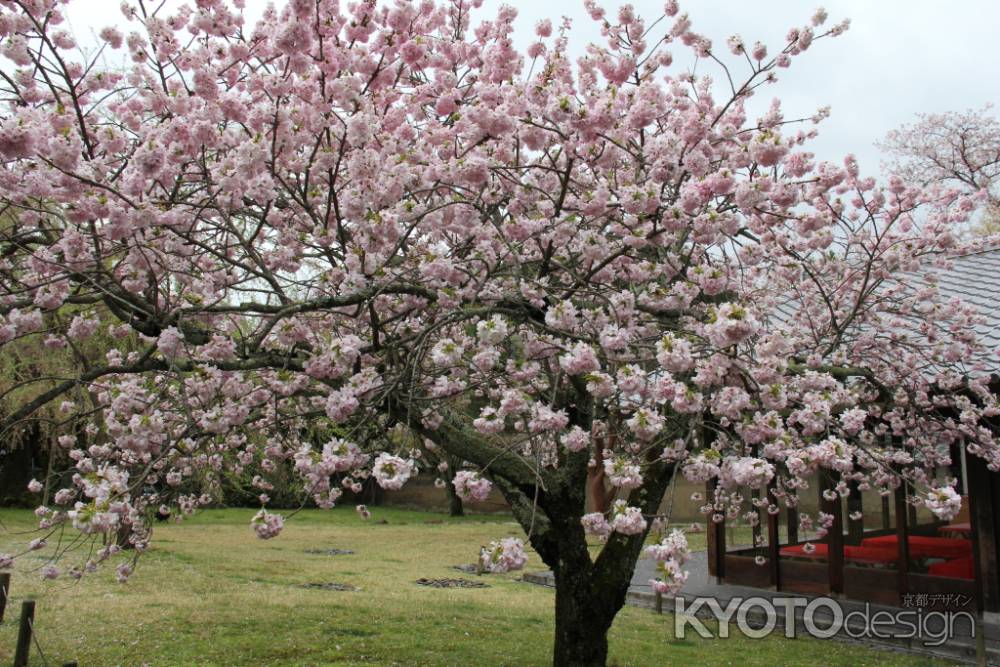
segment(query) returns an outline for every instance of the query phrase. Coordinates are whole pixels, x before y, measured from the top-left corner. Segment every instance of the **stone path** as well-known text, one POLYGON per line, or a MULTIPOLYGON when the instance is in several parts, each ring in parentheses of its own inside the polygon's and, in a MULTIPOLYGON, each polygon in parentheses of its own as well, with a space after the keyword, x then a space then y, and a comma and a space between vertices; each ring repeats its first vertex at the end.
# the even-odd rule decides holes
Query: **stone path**
MULTIPOLYGON (((710 595, 719 592, 715 589, 724 588, 714 584, 714 578, 709 578, 707 560, 707 552, 693 552, 684 569, 688 570, 689 576, 682 593, 693 596, 710 595)), ((648 559, 640 559, 637 563, 630 586, 630 593, 653 595, 650 582, 653 577, 654 562, 648 559)), ((539 573, 526 573, 524 579, 531 582, 554 587, 554 579, 551 572, 541 572, 539 573)), ((727 590, 741 587, 725 586, 727 590)), ((745 588, 746 591, 755 591, 756 589, 745 588)))

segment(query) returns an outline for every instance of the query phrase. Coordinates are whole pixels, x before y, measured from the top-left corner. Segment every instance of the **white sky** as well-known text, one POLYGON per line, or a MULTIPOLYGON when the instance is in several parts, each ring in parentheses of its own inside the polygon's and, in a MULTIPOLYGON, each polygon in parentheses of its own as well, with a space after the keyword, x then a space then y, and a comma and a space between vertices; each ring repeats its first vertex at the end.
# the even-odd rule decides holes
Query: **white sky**
MULTIPOLYGON (((820 135, 810 147, 822 159, 838 160, 849 151, 858 156, 863 172, 876 172, 881 158, 873 143, 893 128, 912 119, 915 113, 969 109, 990 102, 1000 105, 1000 78, 997 43, 1000 38, 1000 0, 845 0, 686 0, 680 7, 692 17, 694 30, 713 39, 718 53, 728 54, 723 41, 730 35, 738 32, 748 44, 758 39, 768 44, 772 53, 780 48, 789 27, 805 25, 820 3, 829 11, 829 25, 850 17, 851 29, 839 38, 820 41, 793 62, 791 69, 781 70, 778 84, 760 89, 756 103, 763 108, 776 96, 783 100, 786 117, 808 116, 824 104, 832 106, 832 116, 820 125, 820 135)), ((518 8, 518 42, 522 49, 532 40, 534 23, 543 18, 551 18, 556 26, 563 14, 574 20, 570 55, 578 55, 587 42, 600 40, 598 29, 585 13, 581 0, 486 0, 481 16, 492 15, 502 1, 518 8)), ((105 25, 124 23, 117 0, 71 0, 67 12, 72 28, 81 42, 105 25)), ((649 21, 660 15, 663 0, 634 0, 632 4, 649 21)), ((695 59, 685 47, 672 44, 676 69, 691 67, 695 59)), ((267 0, 247 0, 247 17, 258 17, 267 0)), ((612 0, 598 0, 612 15, 622 3, 612 0)))

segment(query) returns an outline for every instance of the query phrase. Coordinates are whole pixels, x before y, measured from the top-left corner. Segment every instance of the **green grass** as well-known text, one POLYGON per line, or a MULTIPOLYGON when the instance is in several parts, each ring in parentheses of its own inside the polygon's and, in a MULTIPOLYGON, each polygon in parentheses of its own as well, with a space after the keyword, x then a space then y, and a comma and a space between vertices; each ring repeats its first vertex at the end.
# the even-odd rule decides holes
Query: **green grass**
MULTIPOLYGON (((111 568, 79 583, 41 581, 32 569, 43 564, 39 559, 26 558, 14 573, 7 621, 0 626, 0 664, 11 662, 21 599, 37 599, 36 634, 49 665, 74 660, 87 667, 98 665, 257 665, 545 665, 551 661, 553 590, 520 582, 518 575, 487 575, 488 589, 433 589, 414 585, 417 578, 465 577, 449 566, 473 561, 477 546, 503 536, 521 534, 516 524, 506 517, 477 516, 454 519, 439 514, 376 508, 373 519, 363 523, 350 509, 302 512, 287 524, 281 536, 267 542, 256 539, 248 525, 253 510, 209 510, 179 525, 157 525, 151 550, 127 585, 116 584, 111 568), (340 582, 361 588, 355 592, 312 590, 296 586, 308 582, 340 582), (350 548, 355 554, 342 556, 309 555, 305 549, 350 548)), ((729 640, 673 639, 673 617, 628 607, 621 612, 610 634, 612 665, 808 665, 929 665, 928 660, 836 642, 805 639, 729 640)), ((26 539, 13 533, 32 525, 29 512, 2 510, 1 552, 26 539)), ((533 553, 527 569, 545 568, 533 553)), ((32 665, 43 664, 34 649, 32 665)))

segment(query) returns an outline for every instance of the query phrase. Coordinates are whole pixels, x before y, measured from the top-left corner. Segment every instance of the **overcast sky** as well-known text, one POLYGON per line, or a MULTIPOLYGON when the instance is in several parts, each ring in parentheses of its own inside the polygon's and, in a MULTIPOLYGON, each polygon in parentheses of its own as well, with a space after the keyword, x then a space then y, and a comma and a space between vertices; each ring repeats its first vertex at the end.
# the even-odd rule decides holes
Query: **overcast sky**
MULTIPOLYGON (((776 53, 789 27, 805 25, 817 6, 824 5, 830 14, 828 25, 850 17, 852 28, 840 38, 820 41, 782 72, 778 84, 761 89, 756 104, 766 106, 774 96, 783 99, 787 117, 812 114, 817 108, 830 104, 833 115, 820 126, 820 136, 811 146, 820 158, 838 160, 848 151, 858 155, 863 171, 876 172, 881 158, 873 143, 891 129, 912 119, 915 113, 968 109, 989 103, 1000 104, 1000 72, 997 43, 1000 38, 1000 1, 994 0, 833 0, 814 3, 804 0, 682 0, 681 7, 691 15, 694 30, 712 38, 719 52, 725 52, 724 41, 730 34, 739 33, 747 43, 762 40, 776 53)), ((486 0, 481 16, 492 14, 502 1, 519 9, 517 26, 522 48, 531 41, 535 22, 550 17, 556 25, 563 15, 573 18, 572 55, 580 54, 585 43, 600 40, 597 27, 584 12, 582 0, 486 0)), ((105 25, 124 23, 117 0, 71 0, 67 11, 71 25, 81 42, 105 25)), ((663 0, 636 0, 632 3, 642 16, 653 19, 662 12, 663 0)), ((673 46, 676 68, 690 68, 695 60, 685 46, 673 46)), ((267 4, 266 0, 247 0, 247 18, 256 17, 267 4)), ((612 14, 621 3, 598 0, 612 14)))

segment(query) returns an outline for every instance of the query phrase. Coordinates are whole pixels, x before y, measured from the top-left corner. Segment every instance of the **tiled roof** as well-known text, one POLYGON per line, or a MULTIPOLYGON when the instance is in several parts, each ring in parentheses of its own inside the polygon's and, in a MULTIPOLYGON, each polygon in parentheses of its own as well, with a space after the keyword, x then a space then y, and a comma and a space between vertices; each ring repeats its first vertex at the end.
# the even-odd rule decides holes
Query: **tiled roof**
MULTIPOLYGON (((983 356, 972 360, 975 364, 965 364, 966 371, 975 376, 985 374, 1000 376, 1000 307, 1000 246, 953 257, 951 261, 952 267, 947 270, 934 270, 941 299, 944 303, 956 297, 976 309, 984 321, 975 327, 978 341, 983 346, 983 356), (984 370, 974 371, 973 367, 980 364, 984 370)), ((788 323, 797 316, 798 305, 796 299, 790 299, 778 306, 770 315, 779 323, 788 323)), ((923 282, 920 273, 904 276, 914 289, 916 284, 923 282)), ((913 321, 915 333, 918 322, 913 321)))
POLYGON ((941 295, 944 299, 958 298, 976 308, 985 321, 975 328, 979 340, 988 352, 988 359, 983 360, 993 373, 1000 373, 1000 362, 995 351, 1000 347, 1000 248, 994 248, 956 257, 952 261, 952 269, 938 273, 938 282, 941 295))

